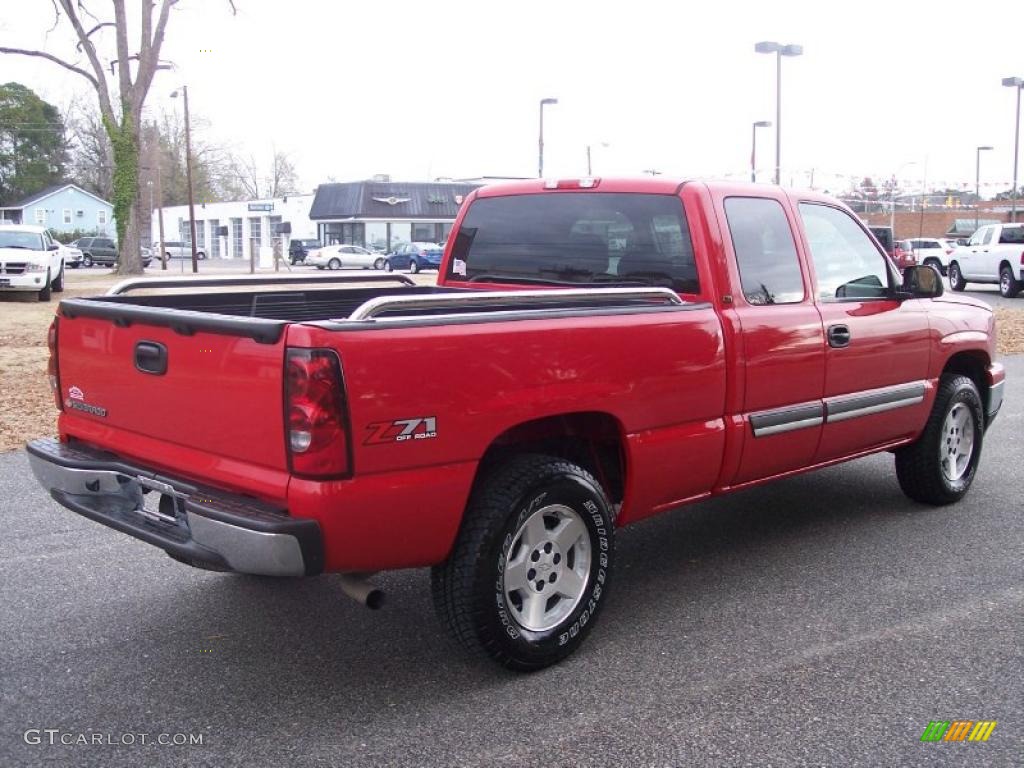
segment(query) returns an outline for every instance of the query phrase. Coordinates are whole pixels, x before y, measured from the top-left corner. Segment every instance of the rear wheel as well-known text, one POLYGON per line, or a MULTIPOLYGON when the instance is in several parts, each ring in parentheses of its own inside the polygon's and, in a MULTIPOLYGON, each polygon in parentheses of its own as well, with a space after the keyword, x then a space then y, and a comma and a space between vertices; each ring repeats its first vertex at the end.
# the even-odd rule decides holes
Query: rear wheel
POLYGON ((1022 285, 1014 276, 1012 268, 1007 264, 1003 264, 1000 269, 1000 280, 999 287, 1001 296, 1005 298, 1015 298, 1021 291, 1022 285))
POLYGON ((931 267, 937 271, 940 275, 945 274, 941 263, 938 259, 932 258, 928 258, 923 262, 925 266, 931 267))
POLYGON ((38 292, 38 300, 43 302, 50 301, 51 297, 51 274, 49 269, 46 274, 45 283, 44 287, 38 292))
POLYGON ((981 397, 974 382, 966 376, 955 374, 946 374, 941 377, 934 405, 924 430, 916 442, 895 451, 895 463, 898 480, 905 495, 917 501, 934 505, 944 505, 958 501, 966 494, 972 483, 980 460, 984 431, 984 416, 981 397))
POLYGON ((962 292, 966 286, 966 282, 963 277, 958 263, 952 262, 948 269, 949 284, 953 291, 962 292))
POLYGON ((447 561, 432 570, 432 588, 435 610, 461 643, 511 669, 529 671, 549 666, 572 653, 591 629, 604 602, 612 567, 614 522, 612 508, 601 486, 585 469, 558 457, 529 454, 513 457, 487 475, 473 491, 457 541, 447 561))
POLYGON ((82 267, 93 267, 93 260, 90 254, 83 254, 82 263, 82 267))
POLYGON ((340 260, 336 258, 331 258, 327 265, 330 270, 337 270, 341 268, 341 264, 340 260))
POLYGON ((381 270, 385 268, 385 259, 381 258, 377 258, 374 262, 373 267, 376 270, 381 270))
POLYGON ((392 264, 389 260, 385 260, 384 267, 384 271, 388 273, 393 272, 393 268, 392 264))

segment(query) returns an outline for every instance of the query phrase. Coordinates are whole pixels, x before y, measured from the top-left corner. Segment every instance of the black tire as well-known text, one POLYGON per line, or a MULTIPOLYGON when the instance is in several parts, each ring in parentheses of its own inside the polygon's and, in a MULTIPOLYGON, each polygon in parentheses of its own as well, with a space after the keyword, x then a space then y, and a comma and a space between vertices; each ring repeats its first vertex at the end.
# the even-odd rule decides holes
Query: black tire
POLYGON ((64 266, 62 262, 59 274, 52 284, 52 291, 60 293, 64 291, 64 266))
POLYGON ((44 287, 38 292, 38 300, 42 302, 48 302, 51 298, 51 274, 49 270, 47 270, 44 287))
MULTIPOLYGON (((553 664, 572 653, 591 630, 606 599, 614 558, 614 512, 601 486, 587 471, 564 459, 531 453, 512 457, 490 471, 474 488, 456 541, 448 560, 432 569, 432 595, 436 613, 463 645, 511 669, 530 672, 553 664), (547 508, 568 509, 585 530, 586 544, 573 544, 560 562, 556 544, 554 559, 539 566, 553 585, 557 574, 567 575, 566 569, 586 568, 586 562, 577 558, 589 555, 590 561, 578 598, 566 606, 567 613, 556 624, 534 631, 526 628, 515 615, 523 606, 511 592, 506 593, 504 577, 508 556, 525 545, 517 536, 526 521, 547 508)), ((545 600, 546 612, 555 611, 563 598, 559 596, 553 606, 545 600)), ((536 552, 553 552, 550 543, 536 545, 536 552)), ((523 550, 524 568, 537 558, 523 550)), ((542 574, 538 584, 537 600, 547 582, 542 574)), ((542 516, 546 536, 550 517, 542 516)), ((538 573, 531 568, 530 587, 538 573)))
POLYGON ((964 291, 967 284, 963 277, 957 262, 951 262, 948 271, 949 284, 952 291, 960 292, 964 291))
POLYGON ((384 271, 388 273, 393 272, 393 268, 392 264, 389 260, 385 260, 384 267, 384 271))
POLYGON ((332 270, 338 270, 341 268, 341 264, 340 260, 336 258, 332 258, 328 263, 328 269, 332 270))
POLYGON ((69 266, 74 269, 78 269, 80 266, 80 262, 72 262, 72 263, 67 266, 69 266))
POLYGON ((941 263, 938 259, 932 258, 928 258, 922 263, 926 266, 929 266, 938 271, 940 275, 945 275, 945 271, 941 263))
POLYGON ((82 267, 92 267, 94 262, 91 255, 86 253, 87 254, 83 254, 82 263, 82 267))
POLYGON ((937 506, 950 504, 960 500, 970 488, 980 461, 984 434, 984 414, 981 396, 974 382, 966 376, 955 374, 944 374, 941 378, 932 411, 921 435, 913 444, 897 449, 895 453, 895 466, 900 486, 904 493, 913 500, 937 506), (943 444, 949 445, 949 439, 960 441, 959 435, 951 435, 944 428, 947 416, 958 404, 966 408, 972 419, 973 443, 970 457, 962 475, 952 481, 943 470, 940 451, 943 444))
POLYGON ((197 254, 197 260, 205 260, 207 257, 206 253, 202 251, 198 251, 197 254))
POLYGON ((999 287, 1000 295, 1005 298, 1014 298, 1020 293, 1023 286, 1014 276, 1012 268, 1007 263, 1000 266, 1000 280, 999 287))
POLYGON ((383 270, 386 262, 384 258, 377 258, 374 262, 373 267, 376 270, 383 270))
POLYGON ((410 260, 409 271, 413 274, 417 274, 420 270, 418 262, 414 259, 410 260))

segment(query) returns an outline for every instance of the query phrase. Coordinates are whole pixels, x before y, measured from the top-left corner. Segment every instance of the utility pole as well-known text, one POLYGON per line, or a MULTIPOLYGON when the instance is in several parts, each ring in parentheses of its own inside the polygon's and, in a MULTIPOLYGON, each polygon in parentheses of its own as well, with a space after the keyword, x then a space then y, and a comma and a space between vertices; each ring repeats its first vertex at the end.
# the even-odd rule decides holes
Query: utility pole
POLYGON ((158 158, 156 170, 157 174, 157 198, 159 206, 158 223, 159 221, 159 243, 160 249, 161 269, 167 271, 167 265, 166 250, 164 240, 164 230, 163 207, 162 189, 161 166, 158 158))

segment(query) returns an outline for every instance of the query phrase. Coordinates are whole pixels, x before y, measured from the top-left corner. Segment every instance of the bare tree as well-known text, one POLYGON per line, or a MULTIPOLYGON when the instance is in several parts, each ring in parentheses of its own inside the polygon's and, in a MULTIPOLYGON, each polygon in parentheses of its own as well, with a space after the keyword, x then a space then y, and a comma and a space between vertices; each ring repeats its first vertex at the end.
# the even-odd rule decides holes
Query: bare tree
POLYGON ((95 103, 91 103, 81 98, 74 98, 65 111, 65 120, 70 136, 70 168, 72 178, 84 188, 108 200, 113 197, 113 153, 112 146, 101 116, 95 103))
POLYGON ((293 160, 288 153, 273 147, 269 167, 261 168, 254 155, 243 156, 235 154, 230 155, 226 168, 226 177, 222 181, 222 193, 227 197, 233 199, 258 199, 275 198, 295 194, 299 191, 299 179, 293 160))
MULTIPOLYGON (((86 63, 70 51, 71 60, 40 50, 0 46, 0 53, 42 58, 86 79, 96 92, 101 120, 111 142, 113 161, 112 199, 120 247, 119 274, 139 274, 142 270, 139 248, 139 208, 141 197, 139 181, 139 159, 142 109, 157 69, 164 68, 159 57, 171 10, 178 0, 161 0, 158 12, 155 0, 139 0, 138 26, 140 33, 138 50, 133 54, 128 32, 136 27, 129 19, 125 0, 111 0, 113 19, 100 19, 87 9, 84 0, 52 0, 56 17, 55 27, 63 22, 71 26, 78 41, 77 50, 86 57, 86 63), (108 38, 104 51, 110 48, 108 30, 114 35, 114 56, 101 56, 101 49, 94 40, 108 38)), ((235 11, 233 0, 229 0, 230 8, 235 11)))

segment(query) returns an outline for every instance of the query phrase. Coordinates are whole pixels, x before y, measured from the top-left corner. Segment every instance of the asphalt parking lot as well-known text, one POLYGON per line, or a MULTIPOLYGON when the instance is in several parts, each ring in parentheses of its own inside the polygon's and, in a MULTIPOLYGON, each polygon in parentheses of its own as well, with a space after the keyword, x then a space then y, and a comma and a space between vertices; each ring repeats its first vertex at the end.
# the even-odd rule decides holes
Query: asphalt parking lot
POLYGON ((381 576, 390 602, 376 613, 347 600, 332 577, 280 581, 195 571, 142 544, 75 516, 49 500, 31 478, 23 451, 0 455, 3 609, 0 615, 0 765, 290 766, 451 765, 466 766, 1019 765, 1024 751, 1024 538, 1020 478, 1024 447, 1024 357, 1009 358, 1006 405, 986 439, 983 464, 972 492, 962 504, 938 510, 909 502, 899 490, 886 454, 695 506, 619 532, 619 570, 605 613, 581 652, 555 668, 521 677, 467 657, 451 643, 430 609, 426 570, 381 576), (930 720, 998 720, 988 743, 922 743, 919 738, 930 720), (160 734, 202 736, 201 746, 153 745, 160 734), (61 745, 64 734, 94 736, 113 744, 61 745), (51 746, 43 729, 59 729, 51 746))

